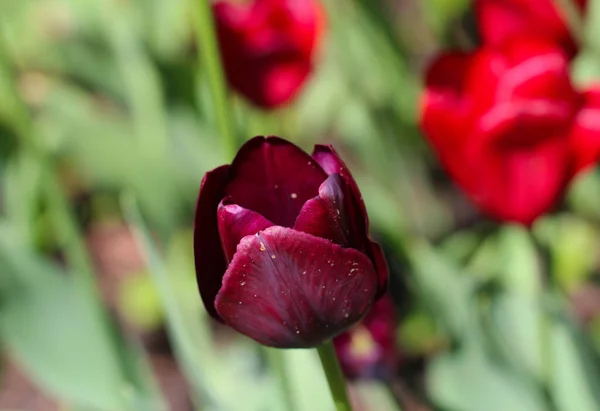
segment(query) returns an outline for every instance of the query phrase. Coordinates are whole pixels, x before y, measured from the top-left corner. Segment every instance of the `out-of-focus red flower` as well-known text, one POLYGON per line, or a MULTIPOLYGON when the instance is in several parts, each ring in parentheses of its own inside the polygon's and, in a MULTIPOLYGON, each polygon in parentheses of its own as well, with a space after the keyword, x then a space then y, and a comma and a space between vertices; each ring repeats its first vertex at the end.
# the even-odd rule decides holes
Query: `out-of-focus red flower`
POLYGON ((202 182, 197 204, 194 233, 194 249, 197 280, 201 296, 208 312, 236 330, 265 345, 282 348, 302 348, 316 346, 335 336, 357 323, 385 291, 388 277, 387 263, 380 247, 369 238, 366 209, 359 190, 348 169, 331 146, 316 145, 312 157, 291 143, 277 137, 257 137, 244 144, 231 164, 219 167, 207 173, 202 182))
MULTIPOLYGON (((514 38, 530 37, 534 35, 553 43, 561 45, 571 57, 576 53, 577 47, 563 17, 552 0, 475 0, 474 7, 482 40, 489 45, 499 45, 514 38)), ((584 12, 587 0, 575 0, 574 4, 578 7, 580 11, 584 12)))
POLYGON ((334 343, 339 360, 345 375, 351 379, 380 379, 387 380, 393 378, 397 370, 400 358, 396 342, 396 317, 394 304, 390 296, 385 294, 373 307, 364 319, 357 325, 334 339, 334 343))
POLYGON ((231 87, 255 104, 265 108, 273 108, 287 103, 297 95, 312 70, 313 60, 324 25, 324 13, 318 0, 250 0, 242 2, 230 0, 219 0, 213 6, 221 52, 228 81, 231 87))
POLYGON ((571 135, 571 144, 573 148, 574 156, 573 175, 594 165, 600 157, 600 86, 595 85, 583 92, 583 105, 577 115, 576 126, 571 135))
POLYGON ((425 95, 421 121, 422 129, 435 149, 441 162, 456 182, 479 208, 490 216, 502 221, 512 221, 528 225, 552 207, 561 195, 572 176, 598 159, 600 140, 597 111, 600 106, 600 93, 590 90, 584 97, 574 90, 569 78, 568 59, 563 50, 557 46, 537 40, 517 39, 496 47, 484 47, 473 53, 446 53, 437 58, 427 73, 425 95))

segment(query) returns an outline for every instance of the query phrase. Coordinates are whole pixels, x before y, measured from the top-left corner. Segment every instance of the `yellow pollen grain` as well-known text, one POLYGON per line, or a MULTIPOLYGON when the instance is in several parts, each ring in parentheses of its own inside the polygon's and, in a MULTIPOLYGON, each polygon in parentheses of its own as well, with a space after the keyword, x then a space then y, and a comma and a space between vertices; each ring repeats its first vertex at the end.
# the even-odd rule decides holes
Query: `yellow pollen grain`
POLYGON ((263 242, 260 242, 260 251, 265 251, 266 249, 266 248, 263 242))

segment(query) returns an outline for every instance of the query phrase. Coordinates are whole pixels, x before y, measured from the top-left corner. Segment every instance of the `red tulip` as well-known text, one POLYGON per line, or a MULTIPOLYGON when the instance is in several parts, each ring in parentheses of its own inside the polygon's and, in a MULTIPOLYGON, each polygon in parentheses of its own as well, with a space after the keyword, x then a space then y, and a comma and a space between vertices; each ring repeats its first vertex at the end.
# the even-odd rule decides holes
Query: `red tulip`
MULTIPOLYGON (((563 17, 557 8, 554 0, 475 0, 474 6, 481 36, 484 42, 489 45, 498 45, 510 39, 528 37, 533 34, 549 42, 556 43, 564 47, 568 54, 574 55, 577 49, 576 45, 563 17)), ((583 12, 588 0, 577 0, 573 3, 583 12)))
POLYGON ((600 86, 596 85, 588 89, 583 94, 584 104, 578 113, 576 125, 571 135, 571 144, 573 148, 575 159, 574 157, 573 175, 588 168, 596 163, 600 157, 600 86))
POLYGON ((240 3, 229 0, 220 0, 215 3, 213 7, 224 66, 230 86, 256 105, 266 108, 273 108, 287 103, 297 95, 311 72, 313 59, 322 30, 324 14, 318 0, 252 0, 240 3))
POLYGON ((351 379, 381 379, 386 380, 394 378, 400 358, 396 343, 396 317, 394 304, 390 296, 385 294, 373 307, 364 319, 357 325, 334 339, 334 343, 339 360, 345 375, 351 379))
POLYGON ((559 47, 536 40, 519 39, 507 43, 502 47, 485 47, 471 54, 461 53, 446 53, 439 57, 428 71, 421 123, 425 134, 436 151, 440 160, 452 177, 482 211, 499 220, 517 222, 528 225, 552 207, 562 194, 569 180, 574 174, 598 159, 599 127, 592 125, 597 119, 595 107, 600 107, 599 93, 590 92, 586 100, 574 90, 569 78, 568 58, 559 47))
POLYGON ((335 336, 358 322, 385 290, 388 275, 386 262, 380 247, 369 239, 366 209, 357 186, 347 168, 331 146, 315 146, 312 157, 291 143, 277 137, 257 137, 244 144, 231 164, 219 167, 207 173, 202 181, 196 209, 194 236, 195 263, 199 290, 207 311, 216 318, 245 335, 265 345, 282 348, 314 347, 335 336))

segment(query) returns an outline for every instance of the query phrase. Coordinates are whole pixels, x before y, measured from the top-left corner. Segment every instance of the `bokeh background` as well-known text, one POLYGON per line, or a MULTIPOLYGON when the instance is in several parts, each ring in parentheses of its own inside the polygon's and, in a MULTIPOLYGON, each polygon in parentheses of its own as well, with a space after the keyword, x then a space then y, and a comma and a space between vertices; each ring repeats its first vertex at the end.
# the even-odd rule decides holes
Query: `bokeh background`
MULTIPOLYGON (((219 136, 204 66, 196 41, 193 0, 1 0, 0 13, 0 410, 285 410, 269 352, 207 318, 198 295, 194 274, 192 240, 193 214, 200 181, 206 171, 231 160, 219 136)), ((384 246, 392 272, 390 291, 399 317, 395 332, 401 363, 391 381, 360 380, 350 383, 357 410, 534 411, 591 411, 600 409, 600 296, 598 251, 600 247, 600 176, 594 169, 575 180, 557 213, 539 220, 533 230, 536 241, 521 227, 493 224, 475 210, 443 172, 417 127, 423 68, 437 51, 451 47, 472 48, 479 42, 468 0, 324 0, 328 23, 311 78, 292 105, 264 112, 232 94, 232 107, 239 144, 255 135, 281 135, 309 151, 315 143, 332 143, 352 169, 367 203, 374 237, 384 246), (540 278, 551 273, 557 287, 550 293, 542 290, 540 278)), ((298 411, 332 410, 331 399, 315 353, 293 349, 283 354, 298 411)), ((594 76, 596 63, 590 59, 575 64, 582 76, 594 76)))

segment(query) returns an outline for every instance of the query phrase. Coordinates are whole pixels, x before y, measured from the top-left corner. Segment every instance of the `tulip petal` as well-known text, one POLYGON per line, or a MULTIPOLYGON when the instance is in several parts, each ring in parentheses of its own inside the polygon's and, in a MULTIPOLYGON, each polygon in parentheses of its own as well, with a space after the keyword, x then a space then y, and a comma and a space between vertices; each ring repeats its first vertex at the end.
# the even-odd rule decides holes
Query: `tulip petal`
POLYGON ((236 251, 236 248, 242 238, 248 235, 252 235, 273 225, 271 222, 258 213, 244 208, 236 204, 226 204, 222 201, 218 209, 218 220, 219 232, 225 254, 228 260, 231 261, 236 251))
MULTIPOLYGON (((468 74, 474 58, 466 53, 453 52, 440 55, 430 66, 426 74, 426 86, 422 106, 421 126, 428 139, 439 153, 454 153, 462 147, 469 131, 469 105, 465 98, 465 90, 468 74)), ((447 163, 443 157, 442 162, 447 163)))
POLYGON ((396 331, 397 321, 394 303, 390 295, 386 294, 376 302, 362 321, 350 330, 338 336, 333 340, 340 363, 346 377, 352 379, 376 379, 389 380, 395 377, 401 361, 401 355, 396 343, 396 331))
POLYGON ((600 158, 600 87, 597 86, 584 92, 584 104, 578 114, 570 137, 572 149, 575 159, 575 163, 573 169, 573 175, 578 173, 597 163, 600 158))
POLYGON ((341 247, 327 240, 287 228, 274 226, 255 235, 243 237, 236 253, 223 279, 223 285, 214 305, 226 324, 262 344, 280 348, 305 348, 317 346, 350 327, 364 316, 373 302, 377 289, 377 275, 369 258, 357 250, 341 247))
POLYGON ((214 300, 221 287, 222 278, 226 270, 226 259, 220 244, 217 216, 217 208, 224 195, 224 190, 230 176, 230 165, 224 165, 206 173, 202 181, 197 202, 194 224, 194 256, 197 281, 201 297, 208 313, 217 319, 220 318, 214 307, 214 300))
POLYGON ((382 296, 387 290, 388 283, 389 279, 389 269, 386 258, 380 245, 374 241, 370 241, 371 251, 373 258, 374 265, 376 269, 377 273, 379 286, 379 290, 376 296, 376 299, 382 296))
POLYGON ((364 219, 353 192, 340 174, 335 173, 330 175, 326 181, 319 187, 319 195, 305 203, 293 228, 326 239, 345 247, 350 247, 369 254, 369 242, 364 219))
POLYGON ((367 210, 360 191, 349 169, 331 145, 315 145, 312 156, 329 176, 336 173, 342 177, 352 192, 352 206, 355 210, 350 218, 354 221, 359 221, 355 218, 361 217, 364 221, 364 227, 365 233, 368 232, 369 224, 367 210))
POLYGON ((554 105, 547 102, 529 101, 507 105, 497 105, 480 119, 473 141, 466 156, 480 160, 476 165, 478 182, 468 192, 469 196, 488 214, 502 221, 513 221, 529 226, 537 217, 550 210, 564 190, 567 182, 570 161, 569 140, 565 138, 571 120, 569 110, 560 105, 554 105))
MULTIPOLYGON (((534 33, 537 37, 547 39, 553 43, 557 43, 568 50, 571 54, 575 54, 576 46, 563 19, 552 0, 475 0, 474 8, 481 36, 484 43, 494 46, 500 46, 508 40, 526 37, 534 33)), ((584 0, 577 0, 577 5, 582 8, 584 0)))
POLYGON ((325 173, 311 157, 295 145, 277 137, 256 137, 247 142, 239 151, 232 164, 232 182, 226 187, 226 194, 230 196, 231 202, 258 213, 278 226, 292 227, 304 203, 318 194, 320 184, 328 177, 325 173))

